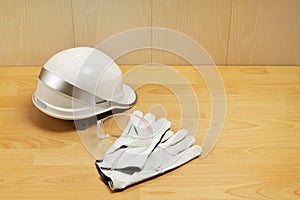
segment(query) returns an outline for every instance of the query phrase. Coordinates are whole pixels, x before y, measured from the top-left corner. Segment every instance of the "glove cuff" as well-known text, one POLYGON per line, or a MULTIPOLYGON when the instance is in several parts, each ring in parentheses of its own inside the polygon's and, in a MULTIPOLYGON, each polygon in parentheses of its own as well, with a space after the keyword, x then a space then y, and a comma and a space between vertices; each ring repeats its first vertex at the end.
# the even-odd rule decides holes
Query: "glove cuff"
POLYGON ((112 182, 111 178, 110 178, 104 174, 98 164, 99 163, 100 163, 104 160, 96 160, 95 165, 98 172, 101 177, 102 181, 107 185, 110 185, 109 182, 112 182))

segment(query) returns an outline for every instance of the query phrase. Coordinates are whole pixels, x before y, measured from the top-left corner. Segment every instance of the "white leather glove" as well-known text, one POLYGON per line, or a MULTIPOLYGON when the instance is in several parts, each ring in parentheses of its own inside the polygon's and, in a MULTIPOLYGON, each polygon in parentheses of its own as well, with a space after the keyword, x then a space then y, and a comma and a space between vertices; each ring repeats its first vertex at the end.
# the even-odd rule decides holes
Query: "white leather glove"
POLYGON ((140 171, 136 171, 136 169, 131 169, 128 167, 126 171, 118 170, 110 170, 103 166, 103 161, 97 161, 95 163, 99 173, 101 176, 104 183, 109 185, 112 190, 117 190, 125 188, 133 184, 150 178, 182 165, 187 162, 200 155, 202 151, 201 146, 193 146, 195 140, 193 136, 188 135, 186 130, 183 129, 174 134, 170 130, 164 135, 160 142, 157 146, 146 159, 145 165, 143 167, 140 171))
POLYGON ((122 134, 115 142, 106 153, 103 160, 102 164, 102 168, 109 169, 117 169, 121 171, 133 170, 140 171, 143 167, 149 155, 161 140, 163 135, 170 129, 171 123, 164 118, 161 118, 155 121, 155 116, 150 113, 144 115, 139 111, 135 111, 131 120, 132 122, 129 123, 125 129, 122 134), (133 116, 139 116, 148 121, 150 125, 151 135, 145 135, 145 130, 142 124, 138 123, 141 118, 136 118, 133 116), (147 142, 147 145, 140 145, 139 143, 143 142, 143 140, 147 142))

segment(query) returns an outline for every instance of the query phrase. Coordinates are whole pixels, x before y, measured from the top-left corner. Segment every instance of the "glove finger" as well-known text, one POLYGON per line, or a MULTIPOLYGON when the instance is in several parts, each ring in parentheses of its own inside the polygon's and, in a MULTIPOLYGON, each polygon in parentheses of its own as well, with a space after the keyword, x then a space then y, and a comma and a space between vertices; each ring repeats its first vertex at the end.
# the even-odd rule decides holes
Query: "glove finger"
POLYGON ((161 170, 162 168, 164 172, 175 168, 180 166, 197 157, 201 154, 202 150, 202 149, 200 146, 196 145, 194 146, 192 146, 184 151, 183 151, 172 158, 172 160, 168 162, 164 162, 164 165, 161 166, 161 170))
POLYGON ((156 116, 151 113, 146 113, 144 117, 143 118, 148 122, 150 123, 148 124, 151 124, 156 121, 155 120, 156 118, 154 117, 156 116))
MULTIPOLYGON (((122 134, 113 144, 108 150, 107 153, 111 153, 116 151, 117 150, 122 147, 127 146, 137 145, 137 143, 139 140, 140 136, 138 135, 138 131, 134 125, 133 125, 129 122, 125 129, 124 130, 122 134)), ((136 120, 136 117, 135 118, 136 120)), ((140 132, 141 134, 141 131, 140 132)))
POLYGON ((143 113, 141 111, 137 110, 136 110, 131 114, 141 117, 143 117, 143 113))
POLYGON ((113 153, 121 148, 123 149, 129 146, 137 146, 136 142, 137 144, 139 141, 135 138, 127 136, 122 136, 118 138, 111 146, 107 151, 106 154, 110 154, 113 153))
POLYGON ((129 133, 131 129, 132 125, 132 123, 138 123, 140 120, 139 116, 140 117, 143 117, 143 113, 141 111, 137 110, 135 110, 130 118, 128 123, 124 129, 121 135, 115 142, 108 150, 107 152, 109 153, 114 152, 114 151, 122 146, 127 145, 128 141, 127 141, 125 145, 124 141, 124 137, 122 137, 132 133, 129 133), (139 117, 135 117, 136 116, 137 116, 139 117))
POLYGON ((161 143, 163 143, 173 136, 175 134, 171 131, 167 131, 163 136, 162 140, 161 138, 161 143))
POLYGON ((182 129, 180 130, 169 139, 166 142, 162 143, 160 147, 163 148, 168 148, 170 146, 174 145, 185 138, 186 137, 188 133, 186 129, 182 129))
POLYGON ((135 135, 134 132, 132 136, 137 137, 142 139, 149 138, 153 135, 152 130, 151 124, 155 121, 155 116, 151 113, 146 113, 143 118, 144 119, 139 121, 141 122, 134 128, 135 135))
POLYGON ((122 135, 126 135, 130 134, 130 131, 132 127, 132 125, 136 125, 135 126, 139 123, 140 123, 140 118, 144 117, 143 116, 143 113, 141 111, 137 110, 135 110, 132 114, 128 122, 121 135, 122 137, 122 135))
POLYGON ((155 116, 151 113, 147 113, 143 116, 142 112, 138 111, 139 112, 133 112, 137 114, 137 116, 141 117, 143 120, 139 119, 141 118, 134 117, 130 120, 132 121, 133 119, 133 126, 129 127, 128 134, 129 135, 135 137, 149 137, 151 133, 150 129, 151 125, 155 120, 155 116))
POLYGON ((129 124, 138 125, 140 121, 140 117, 141 118, 143 117, 143 113, 141 111, 135 110, 132 114, 130 118, 130 120, 128 124, 129 126, 129 124))
POLYGON ((166 149, 167 153, 169 153, 171 155, 176 155, 192 146, 195 142, 195 140, 193 136, 189 135, 187 136, 183 139, 174 145, 173 145, 166 149))
POLYGON ((137 139, 142 138, 149 137, 151 133, 149 125, 155 121, 155 117, 153 114, 149 113, 148 113, 143 116, 143 114, 142 112, 137 110, 133 112, 133 116, 131 116, 130 121, 127 126, 125 131, 123 132, 125 136, 127 131, 127 135, 133 137, 133 139, 137 139))
POLYGON ((151 125, 153 134, 156 135, 154 134, 159 134, 161 135, 165 133, 169 128, 170 130, 171 122, 169 121, 165 118, 161 118, 159 119, 151 125))
POLYGON ((136 135, 135 130, 131 129, 134 127, 137 127, 141 122, 141 118, 143 117, 143 113, 140 111, 134 111, 130 118, 128 123, 123 132, 122 135, 130 135, 134 136, 136 135))

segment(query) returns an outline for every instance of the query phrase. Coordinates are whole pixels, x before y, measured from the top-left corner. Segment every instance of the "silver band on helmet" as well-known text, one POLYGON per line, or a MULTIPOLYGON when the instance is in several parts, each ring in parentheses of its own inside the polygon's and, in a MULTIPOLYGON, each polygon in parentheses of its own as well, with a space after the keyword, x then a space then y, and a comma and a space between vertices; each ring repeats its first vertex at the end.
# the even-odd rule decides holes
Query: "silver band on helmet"
POLYGON ((60 92, 71 97, 81 100, 83 100, 82 97, 85 97, 84 101, 86 101, 88 99, 92 99, 95 101, 92 103, 96 103, 97 104, 107 102, 107 101, 90 93, 79 88, 69 83, 57 76, 47 70, 48 69, 43 68, 42 69, 38 78, 45 84, 51 88, 60 92))

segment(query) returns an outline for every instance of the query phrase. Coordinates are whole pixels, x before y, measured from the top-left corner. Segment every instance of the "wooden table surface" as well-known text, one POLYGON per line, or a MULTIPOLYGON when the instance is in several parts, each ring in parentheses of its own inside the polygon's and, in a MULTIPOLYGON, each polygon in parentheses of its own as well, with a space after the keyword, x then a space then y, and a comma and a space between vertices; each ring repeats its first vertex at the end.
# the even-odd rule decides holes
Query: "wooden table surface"
MULTIPOLYGON (((181 167, 161 176, 131 187, 121 192, 112 192, 101 181, 94 165, 94 159, 83 146, 74 127, 72 122, 55 119, 47 116, 35 108, 31 101, 31 96, 35 90, 40 67, 0 67, 0 199, 119 199, 128 200, 139 199, 143 200, 154 199, 276 199, 300 199, 300 67, 286 66, 222 66, 218 68, 223 78, 227 100, 227 112, 224 129, 218 143, 210 154, 204 159, 196 159, 181 167)), ((160 84, 149 84, 137 89, 138 99, 137 103, 130 111, 137 109, 144 111, 151 109, 163 109, 167 116, 173 123, 172 129, 176 131, 179 125, 180 116, 180 106, 174 94, 160 84)), ((171 67, 189 82, 193 89, 198 92, 197 96, 200 109, 200 124, 197 135, 197 142, 207 130, 211 114, 209 93, 202 79, 192 67, 186 66, 171 67)), ((133 68, 129 66, 122 66, 123 74, 133 68)))

